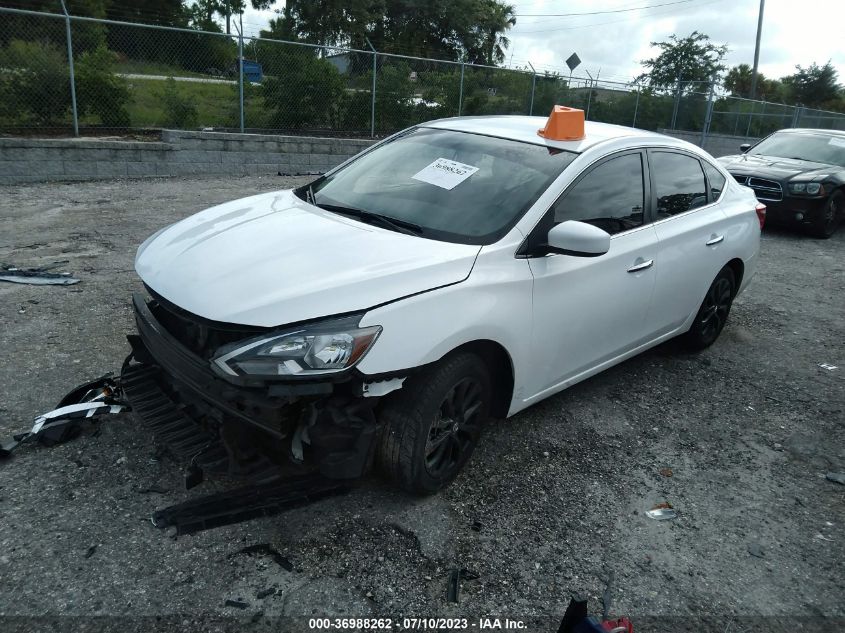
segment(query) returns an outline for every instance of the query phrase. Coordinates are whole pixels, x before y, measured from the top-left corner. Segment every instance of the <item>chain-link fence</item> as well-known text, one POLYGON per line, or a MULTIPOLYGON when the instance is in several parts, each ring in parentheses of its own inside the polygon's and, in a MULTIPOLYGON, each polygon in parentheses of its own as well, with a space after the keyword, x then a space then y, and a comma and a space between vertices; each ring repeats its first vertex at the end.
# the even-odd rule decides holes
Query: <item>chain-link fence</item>
POLYGON ((716 83, 679 81, 673 90, 661 92, 636 84, 568 76, 531 68, 513 69, 292 42, 171 27, 95 19, 57 13, 42 13, 0 7, 0 131, 13 134, 134 133, 163 128, 269 132, 330 136, 383 136, 425 120, 462 115, 507 114, 547 114, 555 103, 582 108, 590 120, 654 130, 687 131, 703 144, 708 135, 720 134, 756 139, 785 126, 845 129, 845 114, 730 96, 716 83))

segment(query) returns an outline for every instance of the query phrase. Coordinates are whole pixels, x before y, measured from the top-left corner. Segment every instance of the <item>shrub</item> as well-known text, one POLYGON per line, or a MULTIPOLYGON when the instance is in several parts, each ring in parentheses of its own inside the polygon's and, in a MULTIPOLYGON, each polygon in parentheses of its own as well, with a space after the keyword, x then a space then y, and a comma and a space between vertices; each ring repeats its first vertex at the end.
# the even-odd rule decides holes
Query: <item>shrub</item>
POLYGON ((68 66, 65 56, 59 48, 46 42, 32 42, 17 40, 12 40, 6 48, 0 50, 0 111, 5 121, 34 119, 38 124, 50 124, 63 120, 71 104, 68 66))
POLYGON ((80 55, 75 66, 75 76, 79 114, 93 114, 99 117, 103 125, 110 127, 129 127, 130 120, 126 105, 130 97, 127 81, 113 72, 117 55, 101 46, 80 55))
POLYGON ((198 113, 196 105, 187 97, 181 94, 178 89, 177 83, 173 77, 168 77, 165 83, 164 91, 162 97, 165 113, 165 126, 180 129, 184 129, 196 127, 198 118, 198 113))
POLYGON ((266 76, 264 83, 264 99, 265 107, 274 111, 270 118, 271 125, 281 128, 327 127, 336 116, 339 104, 344 94, 344 81, 335 67, 329 62, 314 56, 312 51, 279 51, 272 67, 279 69, 276 76, 266 76))

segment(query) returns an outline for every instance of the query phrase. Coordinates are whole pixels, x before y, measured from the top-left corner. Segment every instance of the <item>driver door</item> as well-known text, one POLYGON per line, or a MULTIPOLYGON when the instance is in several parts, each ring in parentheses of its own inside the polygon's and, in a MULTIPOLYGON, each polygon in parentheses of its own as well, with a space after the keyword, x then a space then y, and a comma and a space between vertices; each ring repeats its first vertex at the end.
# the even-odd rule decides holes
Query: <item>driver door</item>
POLYGON ((635 348, 651 337, 646 320, 655 285, 657 261, 657 237, 649 221, 646 203, 650 198, 648 179, 644 177, 645 151, 636 150, 615 154, 588 168, 560 197, 532 233, 528 243, 528 260, 533 277, 533 322, 531 343, 534 361, 529 400, 540 399, 600 369, 602 365, 635 348), (542 245, 551 227, 566 220, 576 220, 592 224, 611 234, 610 249, 605 255, 590 257, 543 253, 542 245))

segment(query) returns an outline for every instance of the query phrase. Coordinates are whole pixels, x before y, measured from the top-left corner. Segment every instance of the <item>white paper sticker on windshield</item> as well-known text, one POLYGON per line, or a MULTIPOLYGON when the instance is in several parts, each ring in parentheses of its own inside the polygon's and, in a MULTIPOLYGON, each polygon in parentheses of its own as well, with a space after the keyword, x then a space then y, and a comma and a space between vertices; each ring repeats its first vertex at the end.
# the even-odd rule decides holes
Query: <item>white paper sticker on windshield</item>
POLYGON ((839 147, 845 147, 845 138, 841 138, 831 137, 829 140, 829 144, 832 145, 839 147))
POLYGON ((440 187, 447 190, 450 190, 477 172, 480 168, 443 158, 439 158, 412 176, 411 178, 440 187))

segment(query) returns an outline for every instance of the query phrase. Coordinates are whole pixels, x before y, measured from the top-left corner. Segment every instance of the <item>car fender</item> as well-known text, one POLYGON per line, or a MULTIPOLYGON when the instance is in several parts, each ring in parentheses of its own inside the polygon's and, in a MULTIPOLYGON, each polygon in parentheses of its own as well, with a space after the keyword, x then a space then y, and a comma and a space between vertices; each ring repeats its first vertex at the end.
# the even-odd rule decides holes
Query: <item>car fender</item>
POLYGON ((415 295, 371 309, 362 317, 361 326, 379 325, 384 329, 373 347, 356 367, 365 376, 402 375, 439 360, 457 348, 476 341, 491 341, 501 346, 510 357, 514 380, 513 401, 522 397, 522 376, 527 365, 532 323, 531 307, 533 279, 527 261, 514 258, 513 248, 498 248, 494 246, 483 248, 469 277, 465 281, 415 295))

